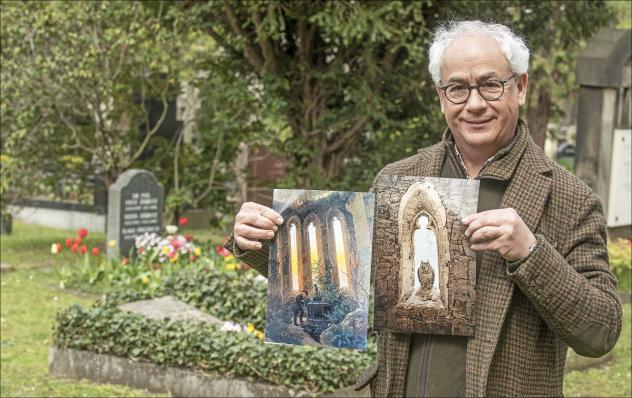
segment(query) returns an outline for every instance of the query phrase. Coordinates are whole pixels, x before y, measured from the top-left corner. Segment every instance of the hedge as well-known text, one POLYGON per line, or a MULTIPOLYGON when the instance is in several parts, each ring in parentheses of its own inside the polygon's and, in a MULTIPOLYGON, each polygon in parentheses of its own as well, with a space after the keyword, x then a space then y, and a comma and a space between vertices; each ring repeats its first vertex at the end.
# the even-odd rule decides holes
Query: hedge
MULTIPOLYGON (((214 326, 203 323, 153 320, 120 310, 116 307, 119 303, 152 298, 148 293, 125 291, 106 295, 89 309, 73 306, 58 314, 53 333, 55 347, 85 350, 134 359, 140 359, 167 366, 179 366, 227 376, 261 380, 314 394, 333 391, 337 388, 352 385, 357 377, 375 358, 375 346, 370 340, 368 352, 318 347, 307 347, 265 344, 251 334, 219 330, 214 326)), ((170 294, 194 305, 221 319, 242 323, 252 322, 262 330, 265 323, 265 284, 256 279, 256 273, 228 272, 210 269, 196 271, 182 271, 166 282, 156 296, 170 294)))

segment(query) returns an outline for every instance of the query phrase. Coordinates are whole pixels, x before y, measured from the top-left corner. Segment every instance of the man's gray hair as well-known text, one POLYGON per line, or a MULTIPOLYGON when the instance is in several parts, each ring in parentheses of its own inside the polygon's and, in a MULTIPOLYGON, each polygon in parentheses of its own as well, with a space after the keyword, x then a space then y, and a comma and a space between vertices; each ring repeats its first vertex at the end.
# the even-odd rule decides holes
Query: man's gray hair
POLYGON ((500 47, 503 54, 508 61, 512 72, 518 74, 523 74, 527 72, 529 60, 529 50, 526 46, 523 39, 517 35, 507 27, 501 24, 486 23, 476 20, 474 21, 451 21, 443 24, 435 30, 433 40, 429 50, 429 71, 435 84, 439 84, 441 80, 441 68, 443 61, 445 51, 455 38, 469 34, 476 33, 488 35, 495 39, 500 47))

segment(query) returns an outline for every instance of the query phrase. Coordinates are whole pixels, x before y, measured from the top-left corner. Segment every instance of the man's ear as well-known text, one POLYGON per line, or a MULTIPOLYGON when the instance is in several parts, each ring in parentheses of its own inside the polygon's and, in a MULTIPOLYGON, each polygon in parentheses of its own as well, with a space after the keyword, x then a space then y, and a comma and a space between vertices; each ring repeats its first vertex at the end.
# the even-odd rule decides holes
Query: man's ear
POLYGON ((526 73, 522 75, 521 75, 517 78, 518 98, 519 107, 520 106, 524 105, 526 101, 526 96, 528 84, 528 74, 526 73))
POLYGON ((442 94, 442 90, 437 86, 435 86, 436 91, 440 102, 441 113, 445 114, 444 105, 444 97, 440 94, 442 94))

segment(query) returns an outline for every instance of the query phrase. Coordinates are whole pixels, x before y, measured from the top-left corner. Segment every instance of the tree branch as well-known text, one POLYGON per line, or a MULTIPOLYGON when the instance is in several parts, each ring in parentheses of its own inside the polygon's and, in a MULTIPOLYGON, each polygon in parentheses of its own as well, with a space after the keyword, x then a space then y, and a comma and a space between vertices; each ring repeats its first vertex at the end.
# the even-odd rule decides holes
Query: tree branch
POLYGON ((228 1, 224 2, 226 16, 227 16, 230 25, 235 34, 242 36, 245 42, 244 47, 244 54, 257 74, 261 74, 264 68, 264 63, 260 54, 260 53, 246 33, 241 27, 236 15, 228 1))
POLYGON ((234 56, 241 58, 243 57, 243 54, 241 53, 227 42, 224 38, 211 27, 208 27, 206 31, 219 45, 234 56))
POLYGON ((140 146, 136 152, 122 168, 124 169, 126 168, 141 156, 153 135, 157 132, 159 128, 162 124, 167 114, 168 108, 168 102, 166 96, 166 92, 169 85, 165 85, 165 87, 161 95, 161 99, 163 108, 160 116, 158 120, 151 130, 147 133, 143 141, 140 146))
POLYGON ((345 146, 348 141, 352 140, 355 136, 359 136, 362 132, 365 124, 368 120, 368 116, 364 115, 356 118, 354 122, 352 127, 349 129, 342 135, 330 145, 328 145, 326 151, 329 153, 335 152, 345 146))

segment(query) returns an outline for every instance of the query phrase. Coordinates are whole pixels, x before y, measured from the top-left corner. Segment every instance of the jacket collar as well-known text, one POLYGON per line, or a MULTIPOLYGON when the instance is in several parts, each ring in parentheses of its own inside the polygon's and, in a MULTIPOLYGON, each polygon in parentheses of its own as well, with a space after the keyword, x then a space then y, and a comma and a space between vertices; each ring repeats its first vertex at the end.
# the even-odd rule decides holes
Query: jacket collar
MULTIPOLYGON (((514 137, 510 144, 500 150, 490 158, 484 167, 480 170, 478 179, 487 178, 496 179, 506 181, 510 179, 514 173, 522 157, 530 139, 528 129, 526 123, 521 119, 518 120, 514 137)), ((442 142, 445 153, 452 158, 455 163, 460 165, 460 161, 457 158, 454 138, 451 131, 448 127, 444 132, 442 142)), ((542 167, 538 167, 538 172, 542 171, 542 167)))

